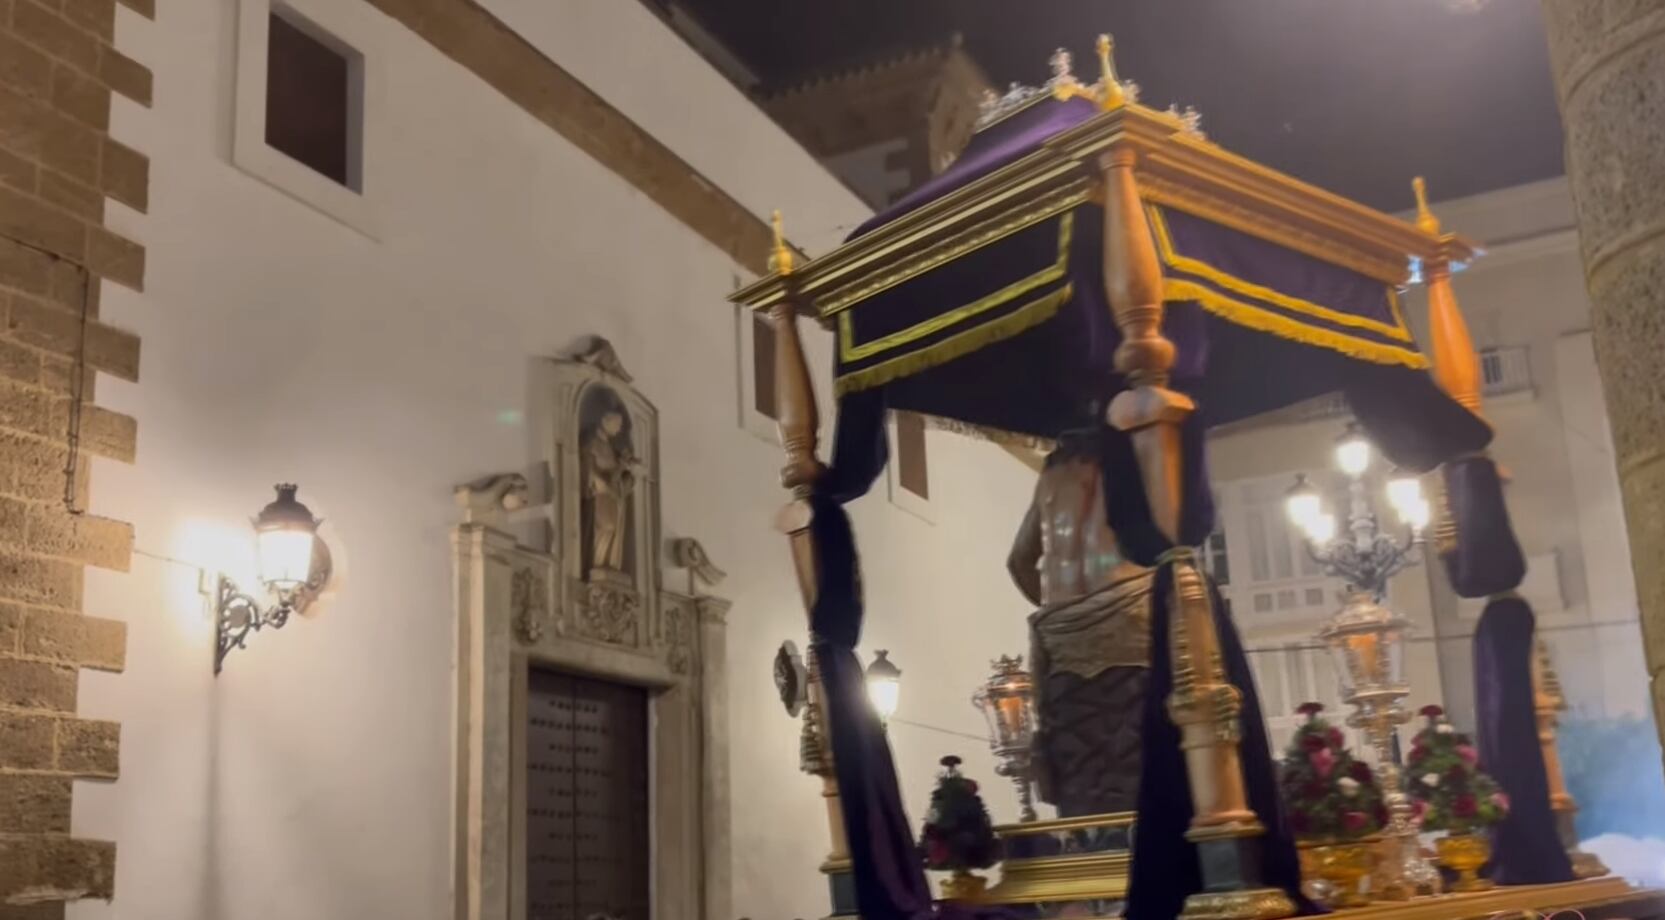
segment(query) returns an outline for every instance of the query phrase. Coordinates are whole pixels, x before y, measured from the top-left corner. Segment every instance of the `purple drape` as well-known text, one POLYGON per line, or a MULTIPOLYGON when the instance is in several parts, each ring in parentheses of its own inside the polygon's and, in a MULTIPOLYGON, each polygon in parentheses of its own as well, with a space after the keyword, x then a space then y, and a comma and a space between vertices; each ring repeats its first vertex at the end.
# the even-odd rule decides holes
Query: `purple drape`
MULTIPOLYGON (((1143 757, 1127 916, 1129 920, 1171 920, 1179 915, 1187 896, 1205 889, 1195 845, 1184 838, 1194 813, 1179 730, 1169 718, 1165 703, 1172 690, 1171 661, 1167 638, 1173 577, 1171 562, 1157 571, 1150 619, 1153 639, 1151 669, 1143 715, 1143 757)), ((1212 582, 1209 586, 1222 663, 1228 678, 1242 692, 1240 754, 1248 803, 1266 829, 1253 843, 1259 854, 1260 884, 1286 890, 1304 915, 1325 913, 1301 893, 1298 855, 1277 793, 1274 765, 1253 679, 1237 630, 1212 582)))
POLYGON ((1477 743, 1483 767, 1510 798, 1508 816, 1492 830, 1493 881, 1505 885, 1538 884, 1571 881, 1574 877, 1570 862, 1560 840, 1549 800, 1547 773, 1538 739, 1531 671, 1535 653, 1534 616, 1526 601, 1508 595, 1491 600, 1483 613, 1474 636, 1477 743))

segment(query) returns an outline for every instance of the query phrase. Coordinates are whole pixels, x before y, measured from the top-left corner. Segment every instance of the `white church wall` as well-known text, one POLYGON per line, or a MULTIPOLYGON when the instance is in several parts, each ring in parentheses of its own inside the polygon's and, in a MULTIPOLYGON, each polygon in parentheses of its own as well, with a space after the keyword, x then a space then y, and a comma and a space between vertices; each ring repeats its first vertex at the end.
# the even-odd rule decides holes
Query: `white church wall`
MULTIPOLYGON (((138 464, 99 464, 93 511, 135 522, 138 552, 132 577, 89 576, 88 610, 128 621, 128 671, 83 676, 84 712, 123 721, 122 781, 79 793, 74 833, 118 841, 117 901, 72 905, 71 917, 271 920, 452 917, 452 486, 479 475, 522 467, 539 455, 530 366, 588 332, 607 336, 661 412, 664 535, 697 537, 728 573, 735 915, 785 919, 825 914, 825 821, 815 781, 797 772, 797 726, 776 703, 768 663, 780 639, 804 642, 804 619, 783 541, 768 525, 780 502, 778 449, 740 429, 734 317, 721 299, 745 272, 626 183, 367 3, 295 0, 320 25, 360 36, 386 81, 378 105, 366 110, 364 183, 378 187, 375 241, 233 166, 229 156, 235 28, 232 3, 176 4, 154 24, 122 14, 122 41, 156 71, 156 109, 117 105, 117 134, 151 156, 153 210, 141 216, 112 205, 112 224, 147 245, 150 263, 144 300, 110 290, 104 315, 145 336, 143 384, 101 380, 101 400, 141 419, 138 464), (221 569, 253 585, 249 518, 284 480, 296 481, 336 549, 338 580, 326 604, 232 653, 214 680, 208 599, 198 590, 203 571, 221 569)), ((1034 480, 996 447, 930 433, 934 524, 890 505, 882 484, 853 508, 871 602, 865 652, 884 647, 907 673, 893 743, 912 817, 921 818, 938 756, 959 753, 987 790, 997 819, 1015 816, 1014 797, 994 776, 969 697, 994 655, 1024 649, 1023 607, 1001 564, 1034 480)), ((488 4, 755 212, 785 208, 794 240, 825 249, 866 209, 693 56, 677 50, 661 22, 611 3, 515 4, 488 4), (722 112, 722 123, 677 120, 693 112, 722 112)), ((804 324, 829 425, 827 336, 804 324)))

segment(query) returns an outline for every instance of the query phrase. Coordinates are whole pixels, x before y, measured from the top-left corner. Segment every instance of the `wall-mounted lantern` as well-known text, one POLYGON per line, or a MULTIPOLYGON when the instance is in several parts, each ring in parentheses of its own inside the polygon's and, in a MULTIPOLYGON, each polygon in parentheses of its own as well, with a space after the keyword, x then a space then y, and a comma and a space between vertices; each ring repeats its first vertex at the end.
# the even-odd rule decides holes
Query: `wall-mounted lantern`
POLYGON ((244 647, 250 633, 266 628, 278 629, 285 625, 291 613, 303 612, 324 588, 333 570, 327 546, 316 536, 320 522, 296 497, 297 485, 281 484, 275 486, 277 497, 254 518, 259 578, 275 603, 265 609, 228 577, 221 576, 217 586, 215 611, 217 642, 214 670, 217 676, 230 649, 244 647))
POLYGON ((898 708, 899 702, 901 670, 888 660, 888 650, 877 650, 875 659, 865 671, 866 687, 871 704, 882 722, 887 722, 894 715, 898 708))

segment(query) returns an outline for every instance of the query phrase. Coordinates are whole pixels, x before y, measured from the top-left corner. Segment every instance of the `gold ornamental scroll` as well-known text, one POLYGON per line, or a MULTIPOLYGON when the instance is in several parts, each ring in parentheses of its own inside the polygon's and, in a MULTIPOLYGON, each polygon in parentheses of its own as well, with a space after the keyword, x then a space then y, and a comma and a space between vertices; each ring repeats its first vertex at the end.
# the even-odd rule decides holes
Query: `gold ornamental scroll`
MULTIPOLYGON (((1452 398, 1483 418, 1482 382, 1479 357, 1453 289, 1451 277, 1451 259, 1442 252, 1425 263, 1435 380, 1452 398)), ((1566 787, 1558 751, 1557 731, 1560 712, 1566 705, 1546 644, 1536 638, 1532 671, 1535 713, 1551 808, 1574 871, 1579 878, 1601 877, 1609 871, 1595 855, 1579 851, 1572 821, 1579 808, 1566 787)), ((1440 222, 1429 207, 1424 179, 1416 176, 1412 184, 1417 206, 1416 226, 1444 243, 1451 235, 1442 235, 1440 222)), ((1442 520, 1440 527, 1454 537, 1454 521, 1442 520)), ((1441 515, 1449 517, 1449 507, 1441 515)))

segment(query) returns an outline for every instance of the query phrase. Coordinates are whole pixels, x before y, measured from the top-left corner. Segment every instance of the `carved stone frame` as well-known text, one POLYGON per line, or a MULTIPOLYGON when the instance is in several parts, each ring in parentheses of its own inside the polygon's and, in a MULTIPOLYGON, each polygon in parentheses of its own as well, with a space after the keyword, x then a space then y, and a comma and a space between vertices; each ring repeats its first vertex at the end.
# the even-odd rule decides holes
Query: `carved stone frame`
MULTIPOLYGON (((454 881, 456 920, 526 920, 526 765, 527 689, 530 670, 545 668, 638 686, 648 691, 652 920, 730 920, 729 792, 725 637, 727 600, 663 590, 658 500, 657 416, 602 341, 607 360, 551 361, 553 392, 547 470, 550 489, 533 488, 517 473, 487 478, 457 490, 466 520, 453 531, 456 611, 454 881), (597 629, 581 562, 579 412, 586 389, 600 383, 613 390, 630 413, 635 446, 647 469, 632 508, 633 577, 609 584, 635 598, 628 629, 597 629), (518 517, 550 521, 550 549, 525 545, 511 535, 518 517), (546 491, 548 504, 527 508, 529 496, 546 491)), ((676 554, 697 577, 705 554, 685 551, 676 554)))
POLYGON ((454 531, 458 619, 457 654, 456 887, 458 920, 523 920, 525 916, 525 761, 526 696, 529 670, 543 667, 641 686, 650 693, 650 823, 654 920, 727 920, 729 913, 729 823, 725 638, 727 600, 663 592, 656 606, 662 614, 646 650, 621 648, 570 636, 570 625, 555 606, 552 585, 558 566, 552 555, 522 546, 509 535, 480 524, 464 524, 454 531))

